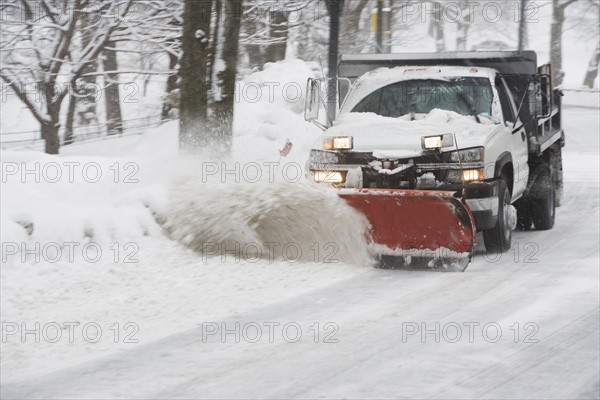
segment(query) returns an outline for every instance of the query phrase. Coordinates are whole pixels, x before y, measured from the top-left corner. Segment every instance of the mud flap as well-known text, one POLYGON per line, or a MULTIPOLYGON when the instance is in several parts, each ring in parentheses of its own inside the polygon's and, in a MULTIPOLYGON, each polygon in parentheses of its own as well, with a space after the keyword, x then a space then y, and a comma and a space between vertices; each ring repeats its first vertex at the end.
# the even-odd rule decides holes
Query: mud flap
POLYGON ((371 225, 370 240, 373 251, 384 264, 389 264, 391 260, 400 260, 406 266, 411 266, 415 260, 429 268, 441 267, 448 270, 464 271, 470 262, 475 244, 476 230, 472 214, 462 198, 456 196, 456 192, 385 189, 342 189, 339 194, 348 204, 366 216, 371 225))

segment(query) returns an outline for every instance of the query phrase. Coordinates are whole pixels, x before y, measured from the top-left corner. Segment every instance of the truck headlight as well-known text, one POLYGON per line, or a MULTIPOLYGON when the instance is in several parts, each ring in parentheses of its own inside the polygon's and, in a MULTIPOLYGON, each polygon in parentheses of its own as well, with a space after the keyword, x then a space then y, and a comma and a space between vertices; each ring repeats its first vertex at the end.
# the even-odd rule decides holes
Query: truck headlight
POLYGON ((450 147, 454 145, 454 138, 453 134, 442 134, 444 135, 439 135, 422 137, 421 140, 422 148, 425 150, 438 150, 446 147, 450 147))
POLYGON ((459 162, 459 156, 460 158, 460 162, 479 162, 484 161, 484 147, 477 147, 479 148, 474 148, 462 150, 457 151, 450 153, 450 162, 459 162))
POLYGON ((337 137, 328 137, 324 138, 323 143, 323 148, 326 150, 349 150, 353 149, 353 137, 347 136, 341 136, 337 137))
POLYGON ((484 170, 482 169, 468 169, 462 171, 463 176, 463 180, 466 182, 476 182, 484 180, 484 170))
POLYGON ((463 170, 452 170, 448 172, 447 182, 452 183, 460 183, 464 182, 467 183, 483 181, 485 179, 484 174, 484 169, 467 169, 463 170))
POLYGON ((336 171, 314 171, 314 179, 316 183, 340 184, 345 182, 345 176, 342 172, 336 171))

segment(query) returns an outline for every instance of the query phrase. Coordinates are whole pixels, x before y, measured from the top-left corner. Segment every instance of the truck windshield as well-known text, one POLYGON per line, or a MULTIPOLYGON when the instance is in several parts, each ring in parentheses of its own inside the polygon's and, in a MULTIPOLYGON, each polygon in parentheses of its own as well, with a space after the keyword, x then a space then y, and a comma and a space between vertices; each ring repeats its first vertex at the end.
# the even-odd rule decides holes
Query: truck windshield
POLYGON ((434 109, 439 109, 451 111, 464 115, 479 116, 491 116, 493 93, 489 79, 481 77, 463 77, 444 80, 412 80, 395 83, 384 87, 372 93, 363 99, 353 108, 352 112, 361 113, 371 112, 382 116, 395 118, 411 114, 427 114, 434 109))

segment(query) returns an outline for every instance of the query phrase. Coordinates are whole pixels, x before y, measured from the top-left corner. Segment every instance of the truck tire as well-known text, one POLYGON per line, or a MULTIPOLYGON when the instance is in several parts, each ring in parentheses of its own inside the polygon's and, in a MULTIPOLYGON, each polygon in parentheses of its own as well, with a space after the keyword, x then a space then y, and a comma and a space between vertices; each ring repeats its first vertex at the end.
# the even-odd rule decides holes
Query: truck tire
POLYGON ((514 204, 517 210, 517 229, 521 231, 526 231, 531 229, 533 222, 533 218, 531 212, 531 206, 529 202, 525 199, 521 199, 514 204))
POLYGON ((563 172, 562 153, 562 149, 560 146, 556 146, 556 148, 552 148, 550 155, 551 169, 552 169, 555 191, 555 207, 560 207, 562 202, 564 184, 563 183, 563 172))
POLYGON ((545 164, 540 164, 538 173, 536 175, 536 179, 532 187, 530 197, 531 195, 531 213, 534 225, 537 230, 549 230, 553 228, 555 222, 556 192, 554 175, 550 166, 545 164))
POLYGON ((501 252, 505 252, 509 250, 511 246, 512 236, 512 228, 510 218, 512 212, 511 207, 511 195, 506 181, 503 177, 499 182, 499 199, 498 218, 494 228, 484 231, 483 232, 484 243, 487 251, 501 252))

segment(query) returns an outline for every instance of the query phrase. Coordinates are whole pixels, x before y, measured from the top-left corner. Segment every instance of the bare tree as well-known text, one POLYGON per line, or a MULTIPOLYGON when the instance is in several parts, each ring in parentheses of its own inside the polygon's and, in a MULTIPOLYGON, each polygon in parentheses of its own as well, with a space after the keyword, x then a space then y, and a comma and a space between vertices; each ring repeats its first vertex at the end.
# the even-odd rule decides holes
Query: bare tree
POLYGON ((153 70, 139 71, 140 75, 149 74, 166 76, 165 88, 161 113, 162 119, 165 119, 176 116, 179 100, 179 88, 180 76, 178 68, 182 54, 181 47, 183 8, 183 0, 133 0, 136 7, 135 18, 123 25, 120 30, 113 35, 116 46, 119 42, 123 44, 120 49, 116 49, 118 53, 136 53, 134 44, 142 45, 146 52, 139 52, 139 57, 145 57, 160 54, 167 54, 167 71, 153 70))
POLYGON ((590 88, 594 88, 594 83, 598 76, 600 61, 600 43, 598 43, 593 54, 588 66, 584 80, 583 85, 590 88))
MULTIPOLYGON (((430 18, 429 35, 435 40, 436 51, 441 52, 446 50, 445 36, 444 25, 444 21, 440 12, 435 12, 432 18, 430 18)), ((439 3, 435 2, 434 1, 433 6, 436 7, 440 7, 439 3)))
POLYGON ((595 81, 598 76, 600 60, 600 25, 597 23, 600 18, 600 3, 596 0, 582 0, 573 5, 573 12, 576 13, 570 20, 570 25, 579 31, 579 40, 589 42, 591 42, 592 46, 588 67, 583 80, 583 85, 589 88, 594 88, 595 81))
POLYGON ((94 62, 110 40, 111 35, 124 19, 131 5, 131 1, 111 1, 103 13, 104 17, 95 22, 91 34, 89 44, 78 50, 74 45, 77 24, 80 20, 83 8, 89 5, 88 0, 37 1, 21 0, 1 4, 8 19, 2 23, 0 50, 3 61, 0 71, 0 76, 5 83, 28 108, 41 125, 41 134, 45 141, 45 152, 57 155, 60 145, 59 140, 60 112, 63 101, 87 67, 94 62), (57 13, 56 5, 61 7, 57 13))
POLYGON ((288 33, 288 13, 283 7, 279 6, 274 9, 269 11, 269 39, 265 49, 265 62, 276 62, 285 59, 287 47, 288 33))
POLYGON ((562 43, 563 29, 566 17, 566 8, 575 3, 575 0, 552 0, 552 19, 550 45, 550 52, 551 64, 553 65, 554 75, 554 86, 560 86, 563 82, 565 74, 563 70, 562 59, 562 43))
POLYGON ((105 78, 107 82, 105 90, 105 103, 106 111, 107 133, 110 135, 123 133, 122 120, 122 115, 120 98, 118 65, 117 58, 117 53, 116 43, 109 41, 104 49, 101 57, 105 78))
MULTIPOLYGON (((98 89, 95 72, 96 73, 98 69, 98 63, 94 62, 85 65, 82 72, 82 76, 72 83, 69 94, 69 102, 65 125, 63 144, 66 145, 71 144, 74 140, 74 131, 75 125, 88 125, 97 120, 96 111, 96 96, 98 89)), ((92 34, 92 23, 96 17, 101 19, 101 15, 97 13, 95 9, 89 10, 83 9, 83 16, 76 25, 76 34, 79 38, 78 48, 83 48, 89 45, 92 34)))
POLYGON ((352 53, 357 52, 363 47, 357 39, 357 35, 361 32, 360 27, 361 19, 363 11, 368 3, 368 0, 356 0, 352 1, 346 1, 345 0, 340 18, 340 52, 352 53))
POLYGON ((212 139, 215 145, 215 149, 224 155, 230 152, 233 134, 233 117, 236 82, 236 78, 238 59, 238 50, 239 36, 242 13, 242 0, 223 0, 224 4, 223 23, 224 32, 223 43, 219 57, 223 65, 223 69, 217 73, 217 83, 221 89, 219 95, 214 100, 212 107, 213 114, 212 121, 212 139))
POLYGON ((213 0, 184 0, 182 47, 183 52, 180 66, 181 82, 180 113, 180 146, 186 151, 192 151, 207 147, 212 144, 209 136, 208 121, 207 66, 209 49, 212 7, 213 0))

